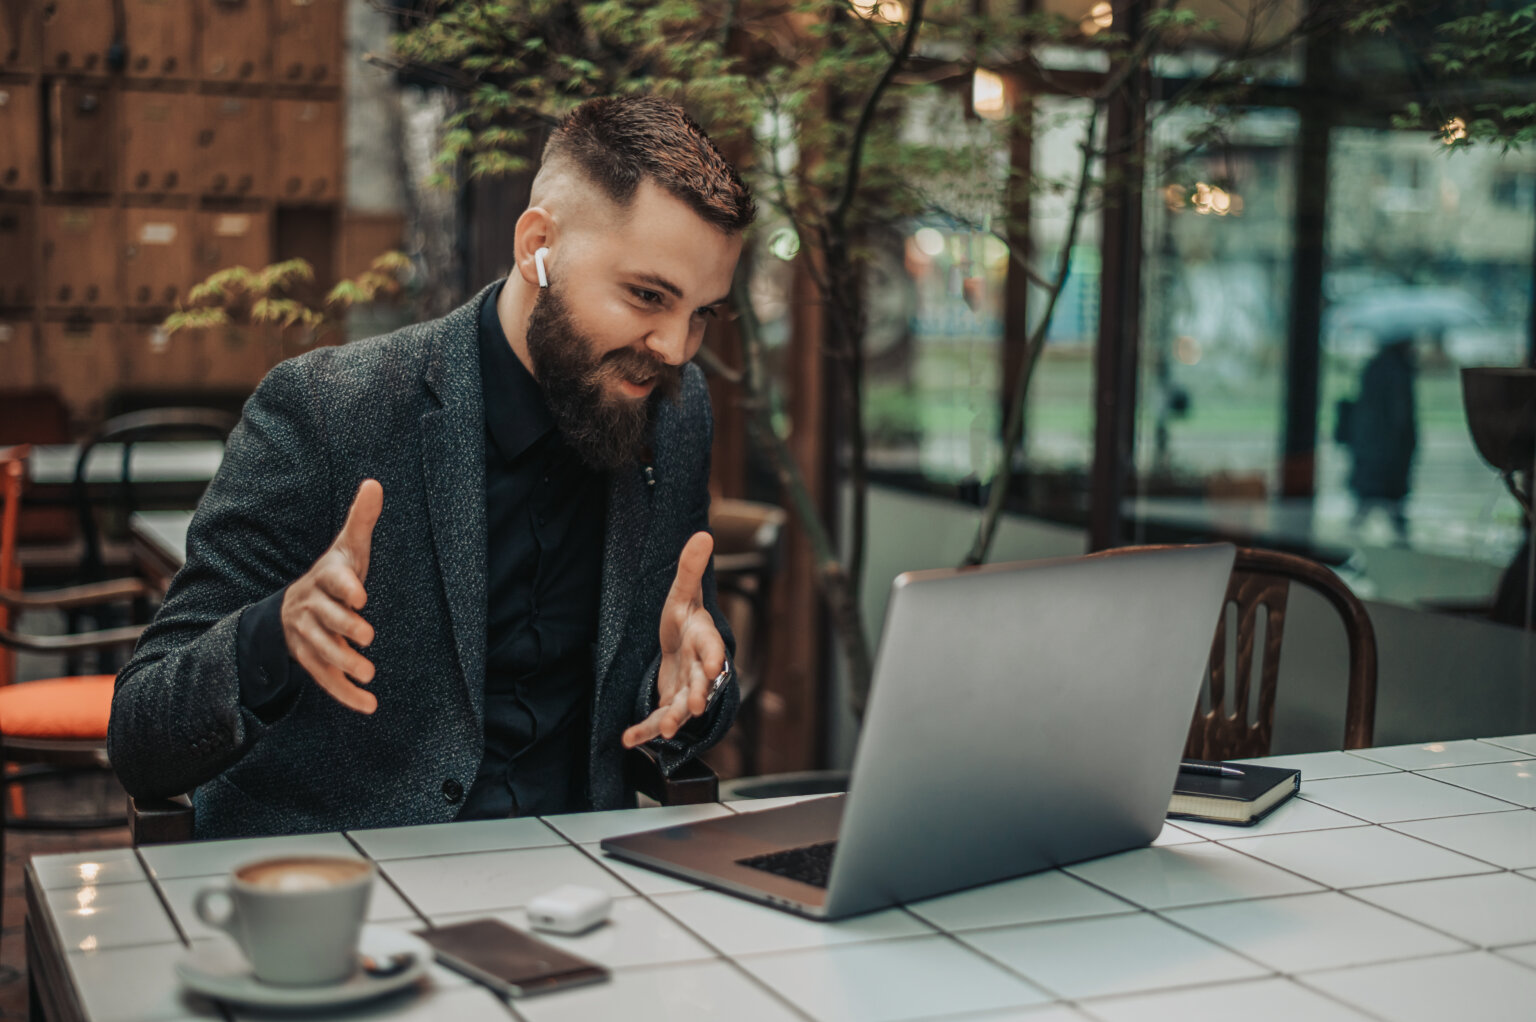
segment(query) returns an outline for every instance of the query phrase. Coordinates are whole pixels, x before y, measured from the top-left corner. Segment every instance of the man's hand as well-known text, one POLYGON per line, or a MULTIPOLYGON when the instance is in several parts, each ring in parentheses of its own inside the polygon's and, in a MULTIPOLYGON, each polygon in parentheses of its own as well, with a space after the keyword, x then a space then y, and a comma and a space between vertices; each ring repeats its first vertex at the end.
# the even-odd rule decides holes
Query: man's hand
POLYGON ((329 548, 306 573, 288 587, 281 605, 281 621, 289 653, 329 695, 352 710, 371 715, 377 708, 377 697, 357 685, 372 682, 374 665, 350 645, 348 640, 366 648, 374 639, 374 628, 357 613, 368 600, 364 586, 369 564, 372 532, 382 511, 382 485, 374 479, 365 479, 360 486, 343 527, 329 548))
POLYGON ((626 730, 621 738, 625 748, 633 748, 659 736, 670 740, 688 719, 705 713, 709 686, 725 666, 726 648, 710 614, 703 604, 702 581, 713 551, 713 539, 706 531, 693 534, 680 555, 677 573, 662 612, 660 628, 661 663, 658 678, 658 708, 644 720, 626 730))

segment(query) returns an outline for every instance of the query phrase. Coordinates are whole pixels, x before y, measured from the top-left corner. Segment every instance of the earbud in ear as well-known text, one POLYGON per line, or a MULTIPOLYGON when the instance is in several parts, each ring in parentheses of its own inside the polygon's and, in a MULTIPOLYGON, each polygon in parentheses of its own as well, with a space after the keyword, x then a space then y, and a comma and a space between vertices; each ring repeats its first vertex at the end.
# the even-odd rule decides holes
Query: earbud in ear
POLYGON ((547 271, 545 263, 545 259, 550 251, 547 247, 540 247, 534 254, 538 283, 541 288, 549 286, 547 271))

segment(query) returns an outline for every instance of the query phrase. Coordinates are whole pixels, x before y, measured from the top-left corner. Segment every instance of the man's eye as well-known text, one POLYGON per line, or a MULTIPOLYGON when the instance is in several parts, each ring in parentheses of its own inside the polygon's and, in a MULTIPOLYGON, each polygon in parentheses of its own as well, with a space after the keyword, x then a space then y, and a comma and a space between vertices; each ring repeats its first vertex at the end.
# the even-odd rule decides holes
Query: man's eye
POLYGON ((701 307, 695 310, 695 316, 706 321, 712 321, 719 318, 719 313, 717 309, 713 307, 701 307))
POLYGON ((649 304, 658 304, 662 302, 662 297, 659 292, 652 290, 641 288, 631 288, 632 293, 643 302, 649 304))

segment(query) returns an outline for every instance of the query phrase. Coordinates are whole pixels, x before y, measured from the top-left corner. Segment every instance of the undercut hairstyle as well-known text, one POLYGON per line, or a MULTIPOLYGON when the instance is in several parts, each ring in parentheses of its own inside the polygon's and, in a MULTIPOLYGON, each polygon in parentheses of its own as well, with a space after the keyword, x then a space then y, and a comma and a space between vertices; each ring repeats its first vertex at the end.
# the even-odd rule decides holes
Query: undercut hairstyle
POLYGON ((656 96, 604 97, 583 103, 560 120, 543 150, 543 165, 570 163, 622 208, 628 209, 641 182, 649 179, 694 210, 703 219, 728 234, 738 234, 753 222, 757 211, 749 190, 701 127, 676 104, 656 96))

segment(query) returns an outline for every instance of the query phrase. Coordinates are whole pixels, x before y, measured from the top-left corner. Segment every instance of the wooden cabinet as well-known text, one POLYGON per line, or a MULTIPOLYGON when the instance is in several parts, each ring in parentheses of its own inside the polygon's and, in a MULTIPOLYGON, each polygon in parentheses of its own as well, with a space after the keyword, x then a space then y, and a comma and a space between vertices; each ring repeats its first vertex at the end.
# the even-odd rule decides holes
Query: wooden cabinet
POLYGON ((41 46, 38 13, 39 4, 34 0, 3 0, 0 4, 0 71, 15 73, 26 73, 37 70, 41 46))
POLYGON ((130 208, 123 211, 123 298, 127 304, 139 307, 167 307, 184 298, 193 278, 193 213, 188 210, 172 209, 130 208))
POLYGON ((0 204, 0 307, 27 307, 35 304, 38 297, 38 280, 36 218, 34 209, 28 204, 0 204))
POLYGON ((121 126, 122 190, 129 194, 185 194, 191 192, 194 182, 192 154, 197 97, 182 93, 145 92, 126 90, 120 94, 119 122, 121 126))
POLYGON ((276 23, 273 63, 273 82, 295 85, 336 85, 342 81, 341 64, 343 57, 345 4, 340 0, 274 0, 276 23))
POLYGON ((200 385, 204 376, 203 346, 199 331, 183 330, 170 335, 155 321, 133 321, 120 324, 118 335, 121 370, 121 385, 149 390, 158 389, 180 389, 200 385))
POLYGON ((332 100, 277 99, 273 102, 276 149, 274 176, 274 195, 281 201, 333 201, 340 195, 341 151, 341 124, 339 102, 332 100))
POLYGON ((195 238, 194 275, 198 281, 221 269, 237 266, 258 270, 272 263, 271 217, 264 212, 220 212, 200 211, 195 214, 195 238))
POLYGON ((341 227, 341 249, 339 259, 339 277, 353 278, 369 270, 374 259, 388 252, 402 248, 406 222, 401 215, 348 212, 343 215, 341 227))
POLYGON ((268 81, 268 57, 272 35, 268 0, 196 0, 197 15, 201 28, 198 66, 200 75, 205 81, 249 84, 268 81))
POLYGON ((201 332, 202 376, 199 382, 208 387, 254 387, 278 359, 279 348, 275 329, 267 324, 248 325, 201 332))
POLYGON ((40 177, 40 151, 41 111, 38 89, 35 85, 0 83, 0 190, 29 190, 37 187, 40 177))
POLYGON ((270 111, 273 101, 263 98, 212 95, 198 97, 199 114, 196 138, 196 189, 201 195, 221 197, 258 197, 270 194, 270 111))
POLYGON ((117 239, 116 211, 105 207, 47 206, 42 207, 43 303, 52 306, 93 305, 117 305, 116 269, 117 239))
POLYGON ((0 388, 17 389, 34 387, 39 383, 34 327, 30 320, 6 317, 0 314, 0 388))
POLYGON ((115 147, 103 141, 113 139, 113 92, 103 86, 73 81, 60 81, 53 84, 50 97, 52 118, 51 158, 52 162, 51 186, 55 191, 100 193, 112 190, 115 147))
POLYGON ((193 13, 191 0, 121 0, 125 12, 127 56, 124 72, 129 78, 152 79, 183 79, 191 76, 193 71, 192 57, 193 13))
POLYGON ((46 72, 105 75, 109 73, 108 52, 113 42, 115 30, 112 4, 101 0, 43 0, 41 9, 43 53, 42 69, 46 72))
POLYGON ((116 386, 120 375, 120 362, 113 324, 83 319, 73 319, 66 321, 46 321, 42 324, 40 344, 38 348, 38 382, 57 391, 69 409, 71 418, 77 421, 94 421, 102 416, 105 395, 116 386))
POLYGON ((308 330, 244 325, 167 335, 157 326, 194 286, 219 270, 240 265, 254 271, 286 258, 305 258, 315 267, 316 281, 292 289, 301 301, 321 302, 341 271, 361 273, 379 253, 399 245, 403 224, 398 216, 345 213, 344 80, 349 5, 360 0, 0 0, 0 386, 33 385, 58 389, 78 424, 99 418, 111 394, 124 385, 147 388, 253 387, 283 354, 345 339, 339 330, 317 340, 308 330))

